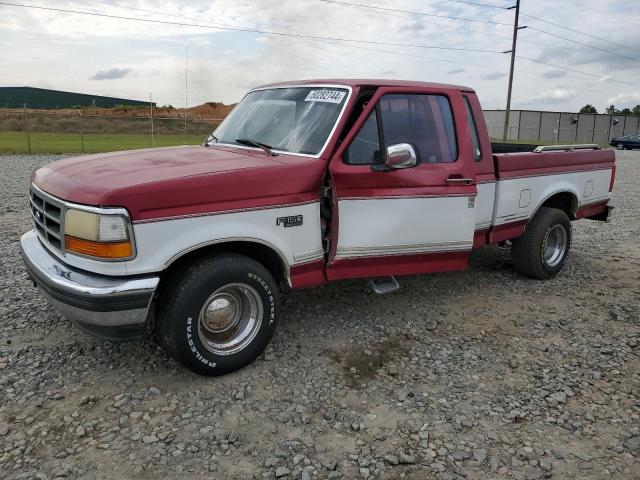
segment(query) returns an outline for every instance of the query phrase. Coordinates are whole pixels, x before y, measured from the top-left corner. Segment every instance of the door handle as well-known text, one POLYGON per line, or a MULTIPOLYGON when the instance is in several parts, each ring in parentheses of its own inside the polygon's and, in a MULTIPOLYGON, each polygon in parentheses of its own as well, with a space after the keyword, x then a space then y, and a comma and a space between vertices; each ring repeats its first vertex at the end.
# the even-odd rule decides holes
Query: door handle
POLYGON ((467 185, 472 185, 473 183, 473 179, 471 178, 457 177, 450 177, 445 180, 448 183, 462 184, 467 185))

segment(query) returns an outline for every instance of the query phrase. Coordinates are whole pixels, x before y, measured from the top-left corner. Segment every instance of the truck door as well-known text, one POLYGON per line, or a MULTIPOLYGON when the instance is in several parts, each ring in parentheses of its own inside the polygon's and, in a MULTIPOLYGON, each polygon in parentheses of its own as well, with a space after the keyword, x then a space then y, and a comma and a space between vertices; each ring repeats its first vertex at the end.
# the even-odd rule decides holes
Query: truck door
POLYGON ((330 249, 326 271, 328 280, 348 278, 411 274, 465 269, 473 245, 476 189, 473 167, 473 155, 464 104, 458 91, 384 87, 377 90, 330 161, 333 211, 330 249))

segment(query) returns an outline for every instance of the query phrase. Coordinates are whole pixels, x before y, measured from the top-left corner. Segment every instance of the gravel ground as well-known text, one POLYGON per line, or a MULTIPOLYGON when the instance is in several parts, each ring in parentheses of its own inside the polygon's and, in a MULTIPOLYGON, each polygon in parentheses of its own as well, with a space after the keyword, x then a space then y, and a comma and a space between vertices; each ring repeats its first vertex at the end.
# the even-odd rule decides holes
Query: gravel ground
POLYGON ((151 341, 111 344, 84 335, 53 311, 29 284, 18 256, 18 236, 30 227, 26 197, 29 173, 57 156, 0 156, 2 183, 0 191, 0 292, 0 478, 145 478, 422 479, 640 478, 640 152, 618 152, 618 179, 613 202, 616 209, 611 223, 583 221, 574 224, 574 249, 562 274, 549 282, 531 281, 512 272, 509 252, 493 247, 475 253, 468 272, 404 278, 399 293, 383 297, 374 296, 360 280, 289 294, 284 301, 282 322, 270 347, 260 359, 242 371, 220 378, 200 378, 180 367, 151 341))

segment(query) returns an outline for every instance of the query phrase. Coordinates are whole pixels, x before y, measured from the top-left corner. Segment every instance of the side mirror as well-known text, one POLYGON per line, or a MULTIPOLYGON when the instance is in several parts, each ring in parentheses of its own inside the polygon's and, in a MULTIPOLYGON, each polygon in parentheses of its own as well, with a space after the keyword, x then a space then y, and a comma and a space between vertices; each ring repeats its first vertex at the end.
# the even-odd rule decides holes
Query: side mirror
POLYGON ((417 166, 417 156, 415 150, 411 144, 405 143, 401 143, 387 147, 386 152, 386 158, 385 163, 381 165, 379 164, 373 166, 375 170, 392 170, 409 168, 417 166))

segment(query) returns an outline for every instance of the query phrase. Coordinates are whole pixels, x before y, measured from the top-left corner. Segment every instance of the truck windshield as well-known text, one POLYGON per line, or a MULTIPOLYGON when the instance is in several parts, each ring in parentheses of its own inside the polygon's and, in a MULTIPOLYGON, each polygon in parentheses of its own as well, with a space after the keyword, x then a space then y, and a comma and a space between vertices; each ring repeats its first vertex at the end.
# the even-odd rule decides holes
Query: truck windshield
POLYGON ((291 88, 276 88, 249 92, 214 132, 211 138, 215 138, 218 143, 239 145, 244 143, 237 141, 247 139, 269 146, 272 150, 300 154, 316 155, 321 152, 336 123, 346 101, 348 90, 344 88, 324 87, 295 87, 291 88))

